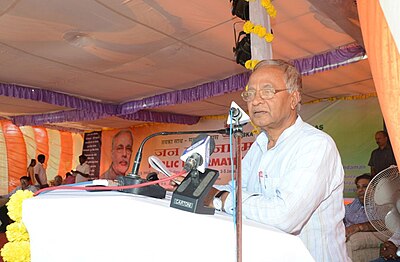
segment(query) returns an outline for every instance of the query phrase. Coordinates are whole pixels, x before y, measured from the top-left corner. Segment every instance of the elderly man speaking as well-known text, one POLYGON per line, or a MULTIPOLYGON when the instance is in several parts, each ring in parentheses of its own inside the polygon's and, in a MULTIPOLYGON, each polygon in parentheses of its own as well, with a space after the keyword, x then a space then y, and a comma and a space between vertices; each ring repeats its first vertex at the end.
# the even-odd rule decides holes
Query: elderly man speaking
MULTIPOLYGON (((242 203, 243 215, 250 219, 273 226, 291 234, 299 236, 316 261, 348 261, 345 243, 345 228, 343 222, 344 215, 343 192, 343 183, 344 173, 339 153, 333 139, 325 133, 304 122, 298 114, 301 98, 301 76, 294 66, 280 60, 266 60, 260 62, 255 68, 249 80, 247 89, 242 93, 242 98, 247 104, 250 117, 253 123, 261 128, 262 132, 251 147, 242 162, 242 192, 243 196, 242 203)), ((232 214, 233 204, 232 184, 220 187, 220 192, 213 191, 214 197, 221 199, 223 210, 232 214)))

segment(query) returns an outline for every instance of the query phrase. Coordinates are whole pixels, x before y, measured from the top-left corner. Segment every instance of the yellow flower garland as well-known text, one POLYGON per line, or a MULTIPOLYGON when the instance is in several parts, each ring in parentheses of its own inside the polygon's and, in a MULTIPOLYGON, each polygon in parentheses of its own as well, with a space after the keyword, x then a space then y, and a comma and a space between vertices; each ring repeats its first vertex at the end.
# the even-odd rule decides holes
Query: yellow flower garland
POLYGON ((266 10, 270 17, 275 18, 277 14, 277 12, 274 6, 272 5, 271 0, 261 0, 261 4, 266 10))
POLYGON ((26 199, 33 197, 33 192, 26 190, 19 190, 14 194, 13 194, 7 204, 8 212, 9 217, 16 222, 7 226, 6 236, 9 242, 5 244, 1 251, 1 255, 5 262, 26 262, 30 261, 30 250, 29 235, 22 221, 22 202, 26 199))
POLYGON ((255 67, 259 62, 259 60, 247 60, 245 63, 245 68, 249 70, 253 70, 255 67))
MULTIPOLYGON (((263 6, 270 17, 275 18, 276 16, 277 12, 274 6, 272 5, 271 0, 261 0, 261 5, 263 6)), ((248 2, 252 1, 252 2, 256 0, 245 0, 248 2)))
POLYGON ((273 41, 274 37, 274 35, 270 33, 267 33, 267 32, 266 28, 260 25, 255 25, 250 21, 246 21, 244 25, 243 26, 243 30, 246 34, 253 33, 260 37, 260 38, 264 38, 265 41, 269 43, 273 41))
MULTIPOLYGON (((255 25, 250 21, 246 21, 244 25, 243 26, 243 31, 247 34, 253 33, 257 35, 258 37, 263 38, 266 42, 270 43, 274 40, 274 35, 270 33, 268 33, 266 28, 261 25, 255 25)), ((277 13, 277 12, 274 6, 272 5, 271 0, 261 0, 261 5, 263 6, 270 17, 275 18, 277 13)), ((249 60, 245 62, 245 67, 246 69, 253 70, 256 65, 259 61, 257 60, 249 60)), ((245 0, 248 1, 256 1, 254 0, 245 0)))

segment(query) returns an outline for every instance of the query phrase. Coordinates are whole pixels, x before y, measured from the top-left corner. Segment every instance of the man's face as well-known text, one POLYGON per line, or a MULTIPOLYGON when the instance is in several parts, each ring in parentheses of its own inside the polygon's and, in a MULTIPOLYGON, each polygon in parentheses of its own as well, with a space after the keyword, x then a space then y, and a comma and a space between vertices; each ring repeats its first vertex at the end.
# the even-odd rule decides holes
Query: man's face
POLYGON ((28 181, 24 180, 26 179, 21 179, 20 181, 22 191, 23 190, 27 189, 29 185, 28 181))
POLYGON ((356 184, 356 192, 359 199, 362 204, 364 200, 364 198, 365 192, 368 185, 370 181, 371 180, 367 179, 362 178, 364 179, 359 179, 356 184))
POLYGON ((288 89, 287 88, 284 81, 284 74, 280 69, 273 67, 262 67, 253 73, 250 78, 248 84, 248 90, 255 90, 256 92, 254 100, 247 102, 249 112, 252 122, 263 129, 279 128, 286 122, 291 114, 296 113, 296 108, 299 96, 297 96, 298 92, 296 91, 291 94, 286 91, 278 92, 270 99, 265 100, 260 97, 260 89, 271 86, 276 90, 288 89))
POLYGON ((379 132, 380 133, 376 133, 375 138, 376 142, 379 147, 385 147, 387 143, 387 138, 384 134, 379 132))
POLYGON ((121 133, 119 136, 114 139, 114 143, 112 151, 112 165, 115 172, 119 175, 125 175, 129 167, 131 157, 132 153, 132 146, 133 142, 130 135, 127 133, 121 133))

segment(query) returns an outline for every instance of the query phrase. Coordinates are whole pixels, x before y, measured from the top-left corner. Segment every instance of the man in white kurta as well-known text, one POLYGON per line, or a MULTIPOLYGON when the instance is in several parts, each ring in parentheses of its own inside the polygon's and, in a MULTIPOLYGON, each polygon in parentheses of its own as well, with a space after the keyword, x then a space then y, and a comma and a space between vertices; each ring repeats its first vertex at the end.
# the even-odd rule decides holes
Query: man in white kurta
POLYGON ((76 176, 75 182, 77 183, 82 182, 88 181, 90 178, 90 166, 87 162, 87 158, 85 155, 81 155, 80 154, 79 159, 80 164, 77 166, 75 171, 72 171, 76 176))
MULTIPOLYGON (((273 226, 291 234, 299 236, 316 261, 348 261, 345 243, 345 228, 343 222, 344 214, 343 191, 343 183, 344 173, 339 153, 332 138, 325 133, 304 122, 297 113, 301 97, 300 91, 301 85, 301 78, 296 69, 292 66, 280 60, 261 61, 250 77, 247 90, 243 92, 242 97, 247 103, 251 120, 263 130, 242 161, 242 198, 243 215, 250 219, 273 226)), ((228 213, 233 213, 233 202, 232 185, 226 185, 218 189, 227 193, 219 194, 224 204, 223 208, 228 213)))

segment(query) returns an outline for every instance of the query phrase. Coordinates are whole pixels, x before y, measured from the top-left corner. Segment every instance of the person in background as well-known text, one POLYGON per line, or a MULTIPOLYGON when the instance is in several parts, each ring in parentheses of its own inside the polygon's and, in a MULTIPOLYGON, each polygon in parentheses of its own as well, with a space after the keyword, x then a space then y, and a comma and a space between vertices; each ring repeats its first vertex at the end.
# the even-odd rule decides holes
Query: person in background
POLYGON ((81 163, 77 166, 75 171, 71 170, 71 171, 75 176, 75 183, 89 181, 90 177, 90 167, 88 163, 87 165, 87 157, 83 154, 79 156, 79 163, 81 163))
POLYGON ((32 192, 36 192, 38 190, 37 187, 36 187, 31 184, 31 180, 30 177, 26 176, 22 176, 20 179, 20 186, 18 186, 13 190, 9 193, 0 197, 5 198, 10 198, 16 191, 21 190, 28 190, 32 192))
MULTIPOLYGON (((242 98, 247 104, 251 121, 262 130, 242 161, 242 212, 245 217, 277 228, 287 233, 298 236, 302 241, 316 261, 348 261, 345 243, 345 228, 343 222, 345 212, 343 199, 344 177, 344 172, 340 156, 334 141, 331 137, 322 131, 304 122, 298 114, 301 98, 301 76, 294 66, 281 60, 265 60, 258 63, 249 79, 246 90, 242 92, 242 98)), ((232 215, 234 209, 233 184, 218 186, 210 192, 213 206, 232 215)))
POLYGON ((11 196, 16 192, 19 190, 28 190, 34 193, 35 192, 37 191, 37 187, 36 187, 31 184, 31 180, 29 176, 24 176, 20 178, 20 186, 17 187, 9 193, 0 197, 0 227, 0 232, 5 232, 6 230, 7 225, 8 225, 12 222, 8 215, 8 210, 6 204, 11 196))
POLYGON ((66 173, 66 178, 64 179, 63 184, 74 184, 75 182, 75 176, 73 175, 69 172, 66 173))
POLYGON ((31 161, 28 167, 27 168, 27 176, 29 176, 31 180, 31 182, 34 186, 36 183, 36 181, 34 173, 34 168, 36 164, 36 160, 35 159, 31 159, 31 161))
POLYGON ((58 176, 55 176, 53 182, 52 180, 52 185, 50 186, 58 186, 62 185, 63 181, 62 177, 60 175, 56 175, 58 176))
POLYGON ((392 236, 389 240, 383 243, 380 247, 380 257, 377 259, 370 262, 377 262, 394 261, 399 262, 400 258, 397 254, 400 244, 400 240, 398 237, 392 236))
POLYGON ((358 232, 371 232, 376 231, 369 221, 366 215, 364 207, 364 198, 365 192, 372 178, 369 173, 366 173, 356 177, 355 179, 357 198, 355 198, 353 202, 345 206, 345 216, 344 221, 346 229, 346 237, 347 239, 352 235, 358 232))
POLYGON ((49 186, 48 183, 46 171, 43 165, 45 161, 45 155, 41 154, 39 154, 37 158, 38 162, 34 168, 35 177, 37 184, 38 187, 41 188, 45 188, 49 186))
POLYGON ((111 153, 112 157, 112 161, 111 165, 107 171, 103 173, 100 177, 102 179, 115 180, 119 176, 125 176, 129 168, 132 154, 133 138, 133 133, 129 130, 121 130, 113 137, 112 142, 112 148, 111 153))
POLYGON ((383 170, 387 168, 392 165, 397 165, 396 162, 394 154, 391 146, 388 140, 388 135, 386 131, 378 131, 375 135, 375 139, 378 146, 379 147, 372 151, 370 159, 368 164, 371 168, 371 176, 373 177, 383 170))

